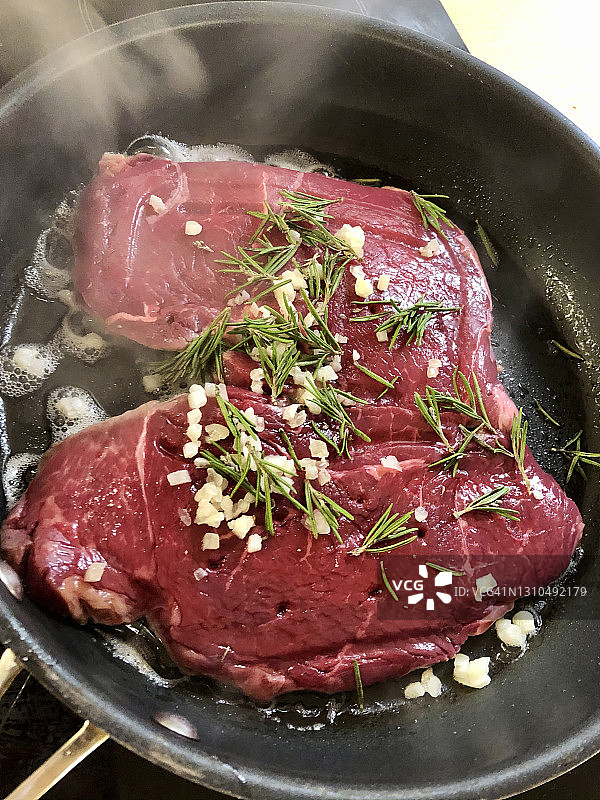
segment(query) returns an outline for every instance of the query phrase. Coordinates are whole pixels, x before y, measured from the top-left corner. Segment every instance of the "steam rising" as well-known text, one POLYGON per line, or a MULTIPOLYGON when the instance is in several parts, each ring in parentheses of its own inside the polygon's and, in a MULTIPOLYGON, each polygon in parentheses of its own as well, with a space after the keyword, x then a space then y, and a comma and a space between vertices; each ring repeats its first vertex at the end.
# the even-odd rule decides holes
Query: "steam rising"
POLYGON ((64 135, 66 118, 72 130, 73 138, 85 143, 89 155, 88 166, 93 168, 103 150, 116 149, 120 129, 124 120, 135 120, 143 132, 143 112, 151 105, 159 84, 161 95, 184 98, 193 91, 195 97, 208 85, 206 71, 199 52, 182 33, 165 29, 160 36, 140 36, 133 46, 114 48, 120 40, 113 26, 106 28, 101 15, 83 0, 78 3, 81 14, 77 14, 72 0, 2 0, 3 41, 0 50, 0 71, 12 75, 56 49, 70 42, 63 52, 63 64, 46 79, 50 90, 42 112, 46 117, 38 123, 47 126, 48 134, 54 138, 64 135), (102 58, 101 69, 91 57, 91 44, 84 34, 101 28, 103 50, 112 50, 111 58, 102 58), (60 81, 52 86, 54 79, 59 77, 60 81), (7 36, 6 31, 16 34, 7 36))

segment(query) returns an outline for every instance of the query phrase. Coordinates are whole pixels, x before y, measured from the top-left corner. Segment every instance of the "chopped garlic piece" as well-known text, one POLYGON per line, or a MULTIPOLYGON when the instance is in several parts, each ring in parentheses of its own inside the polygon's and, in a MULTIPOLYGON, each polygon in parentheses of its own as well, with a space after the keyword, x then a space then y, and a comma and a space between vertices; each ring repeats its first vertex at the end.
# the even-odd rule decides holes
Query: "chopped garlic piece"
POLYGON ((195 520, 196 524, 205 525, 209 527, 217 528, 224 520, 224 514, 216 509, 210 502, 204 501, 198 505, 195 520))
POLYGON ((160 375, 156 374, 150 374, 142 376, 142 383, 145 391, 150 394, 156 392, 161 388, 162 384, 162 379, 160 375))
POLYGON ((536 625, 534 616, 530 611, 524 610, 518 612, 513 616, 512 621, 513 624, 518 626, 526 635, 534 634, 536 631, 536 625))
POLYGON ((344 224, 334 235, 349 246, 354 252, 358 259, 362 259, 364 255, 365 231, 359 226, 351 226, 348 224, 344 224))
POLYGON ((353 361, 357 361, 360 360, 360 355, 356 349, 353 349, 352 354, 353 361))
POLYGON ((341 356, 339 353, 332 357, 331 368, 337 373, 341 372, 342 368, 341 356))
POLYGON ((255 525, 255 516, 243 515, 238 517, 238 518, 227 523, 229 528, 235 536, 241 539, 244 539, 248 533, 255 525))
MULTIPOLYGON (((313 517, 315 522, 317 534, 320 535, 324 535, 330 533, 330 528, 329 524, 321 512, 316 508, 313 512, 313 517)), ((312 530, 311 520, 308 516, 304 516, 303 520, 303 524, 308 530, 312 530)))
POLYGON ((207 393, 204 387, 195 384, 190 387, 188 397, 188 404, 191 409, 198 409, 206 405, 207 401, 207 393))
POLYGON ((315 375, 316 382, 324 383, 327 381, 334 381, 338 380, 338 376, 336 372, 331 366, 327 365, 318 369, 315 375))
POLYGON ((318 483, 322 486, 330 482, 332 479, 331 475, 329 471, 322 466, 318 471, 318 483))
POLYGON ((419 252, 423 257, 430 258, 436 255, 440 252, 440 245, 438 240, 434 238, 430 241, 423 247, 419 247, 419 252))
POLYGON ((194 578, 198 581, 205 577, 209 573, 201 567, 198 567, 193 573, 194 578))
POLYGON ((315 458, 329 458, 329 453, 327 445, 325 442, 319 439, 311 438, 309 441, 309 448, 311 455, 315 458))
POLYGON ((475 599, 480 602, 483 595, 498 586, 497 582, 491 573, 486 574, 486 575, 476 579, 476 584, 475 599))
POLYGON ((151 194, 149 198, 149 204, 152 208, 157 214, 164 212, 167 208, 163 200, 159 197, 153 194, 151 194))
POLYGON ((24 345, 20 345, 15 350, 12 357, 13 363, 19 368, 37 377, 43 377, 49 364, 48 362, 35 348, 24 345))
POLYGON ((388 334, 387 330, 382 330, 384 331, 376 331, 376 336, 377 340, 381 342, 389 340, 388 339, 388 334))
POLYGON ((203 427, 200 423, 195 423, 188 426, 186 433, 191 442, 198 442, 201 436, 203 427))
POLYGON ((190 441, 185 443, 183 447, 183 454, 184 458, 188 459, 195 458, 198 454, 199 450, 199 446, 198 442, 194 442, 190 441))
POLYGON ((100 581, 107 566, 106 562, 93 562, 86 570, 83 577, 83 580, 88 583, 92 583, 100 581))
POLYGON ((198 424, 202 417, 202 413, 199 408, 192 408, 187 414, 187 420, 189 425, 198 424))
POLYGON ((436 358, 428 360, 427 375, 428 378, 433 378, 438 377, 440 369, 442 365, 441 359, 436 358))
POLYGON ((364 278, 358 278, 355 283, 355 294, 360 297, 365 298, 369 297, 374 291, 372 283, 368 280, 364 278))
POLYGON ((483 657, 470 661, 467 655, 459 654, 454 658, 454 668, 453 677, 455 681, 471 688, 482 688, 486 686, 490 683, 491 679, 488 673, 490 660, 490 657, 483 657))
POLYGON ((290 374, 294 383, 301 386, 305 384, 307 376, 311 374, 307 371, 305 371, 296 365, 291 369, 290 374))
POLYGON ((191 478, 187 469, 175 471, 167 474, 167 479, 170 485, 173 486, 179 485, 187 483, 191 483, 191 478))
POLYGON ((61 415, 67 419, 76 419, 86 412, 88 408, 88 403, 82 398, 66 396, 59 399, 56 403, 56 409, 61 415))
POLYGON ((294 230, 289 230, 287 233, 288 238, 292 243, 297 244, 301 241, 301 235, 298 231, 294 230))
POLYGON ((420 506, 415 509, 414 513, 414 517, 417 522, 424 522, 428 517, 428 512, 424 507, 420 506))
POLYGON ((199 457, 194 460, 194 464, 197 468, 202 469, 207 467, 210 462, 205 458, 203 457, 199 457))
POLYGON ((442 684, 440 679, 434 675, 432 668, 428 668, 423 672, 420 682, 425 692, 426 692, 432 697, 438 697, 442 692, 442 684))
POLYGON ((495 627, 498 638, 505 644, 512 647, 522 647, 526 641, 526 635, 520 627, 509 620, 504 618, 496 621, 495 627))
POLYGON ((292 288, 295 290, 302 288, 303 289, 307 289, 307 282, 298 268, 291 270, 284 270, 279 277, 283 280, 290 280, 292 288))
POLYGON ((377 289, 380 291, 384 291, 388 289, 390 282, 390 275, 384 273, 379 276, 377 283, 377 289))
POLYGON ((192 220, 188 220, 185 225, 185 235, 195 236, 201 233, 203 228, 201 224, 196 221, 192 220))
POLYGON ((227 480, 224 476, 217 472, 212 468, 207 469, 207 482, 215 485, 222 490, 226 489, 228 484, 227 480))
POLYGON ((225 426, 221 424, 217 423, 207 424, 205 428, 207 440, 211 442, 219 441, 225 439, 229 436, 229 429, 225 426))
POLYGON ((219 549, 220 545, 220 539, 219 534, 209 532, 204 535, 202 542, 202 550, 214 550, 219 549))
POLYGON ((290 428, 297 428, 301 426, 306 422, 307 416, 304 410, 299 410, 299 404, 295 403, 287 406, 283 409, 282 416, 284 420, 290 428))
POLYGON ((181 521, 185 526, 189 527, 192 523, 192 519, 190 514, 187 509, 179 509, 178 514, 181 521))
POLYGON ((391 455, 380 458, 380 462, 382 466, 388 469, 392 469, 397 471, 401 471, 400 463, 395 455, 391 455))
POLYGON ((247 552, 252 553, 260 551, 262 548, 262 538, 260 534, 252 534, 248 537, 247 544, 247 552))
POLYGON ((317 465, 317 460, 310 458, 302 458, 299 463, 303 467, 307 480, 316 480, 319 474, 319 469, 317 465))
MULTIPOLYGON (((211 382, 206 382, 203 388, 207 397, 216 397, 216 384, 211 382)), ((195 387, 191 387, 192 390, 195 387)), ((202 387, 197 387, 200 388, 202 387)))
POLYGON ((343 344, 347 343, 348 341, 348 337, 344 335, 337 333, 335 335, 334 333, 334 338, 338 343, 343 344))
POLYGON ((412 682, 405 687, 404 691, 404 695, 406 699, 415 699, 424 696, 425 692, 425 688, 423 686, 420 682, 412 682))

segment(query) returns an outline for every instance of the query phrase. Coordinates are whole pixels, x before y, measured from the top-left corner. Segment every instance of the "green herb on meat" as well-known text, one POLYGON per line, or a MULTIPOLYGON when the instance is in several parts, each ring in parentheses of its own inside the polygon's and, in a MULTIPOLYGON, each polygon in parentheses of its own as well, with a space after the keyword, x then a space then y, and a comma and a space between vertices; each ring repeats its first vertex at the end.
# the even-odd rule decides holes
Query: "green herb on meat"
POLYGON ((197 379, 204 381, 210 374, 215 374, 218 380, 223 380, 223 361, 224 337, 227 331, 231 310, 226 308, 206 327, 200 335, 187 345, 184 349, 173 356, 162 362, 151 365, 152 369, 163 378, 164 382, 171 385, 175 385, 183 381, 197 379))
POLYGON ((494 513, 502 517, 512 520, 518 520, 520 517, 518 512, 504 507, 497 502, 511 490, 511 487, 505 486, 501 486, 493 489, 472 500, 466 507, 459 511, 454 511, 454 515, 457 519, 468 513, 476 512, 489 513, 494 513))
POLYGON ((407 527, 406 524, 411 517, 412 511, 402 515, 398 513, 392 513, 392 503, 367 534, 360 546, 351 551, 352 555, 358 556, 364 553, 374 554, 388 552, 415 540, 418 536, 409 536, 419 530, 415 527, 407 527))
POLYGON ((385 587, 396 602, 399 600, 398 596, 394 589, 390 583, 387 577, 383 562, 380 562, 381 573, 383 582, 385 587))
POLYGON ((451 228, 455 227, 454 223, 446 216, 446 211, 432 201, 436 199, 449 199, 447 195, 438 194, 420 195, 414 191, 410 191, 410 195, 414 205, 421 217, 423 224, 426 229, 431 228, 435 230, 446 239, 449 239, 441 226, 440 222, 444 223, 451 228))
POLYGON ((466 575, 464 571, 457 570, 453 570, 449 568, 441 566, 435 564, 430 562, 426 562, 426 566, 441 572, 450 572, 454 576, 461 576, 466 575))
POLYGON ((370 306, 377 305, 389 307, 384 311, 351 318, 351 322, 359 322, 381 320, 375 331, 379 333, 391 331, 392 333, 388 349, 392 349, 402 331, 407 334, 406 344, 410 345, 413 341, 417 346, 421 345, 426 328, 436 314, 444 314, 460 312, 460 307, 448 307, 437 301, 427 301, 422 297, 410 306, 403 308, 394 300, 357 301, 356 305, 370 306))

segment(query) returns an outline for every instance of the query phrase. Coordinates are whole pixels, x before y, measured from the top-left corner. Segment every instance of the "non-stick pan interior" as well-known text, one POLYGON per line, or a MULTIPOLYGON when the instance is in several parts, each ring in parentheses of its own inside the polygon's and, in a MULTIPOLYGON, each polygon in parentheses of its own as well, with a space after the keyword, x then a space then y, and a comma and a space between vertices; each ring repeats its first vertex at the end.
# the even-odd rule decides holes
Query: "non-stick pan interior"
MULTIPOLYGON (((509 391, 530 416, 532 449, 544 467, 563 478, 563 461, 549 449, 584 427, 589 449, 598 449, 596 402, 600 297, 596 263, 600 250, 598 153, 580 133, 528 93, 467 56, 426 39, 353 16, 304 7, 249 2, 186 8, 134 20, 94 35, 40 65, 5 89, 0 104, 0 240, 2 304, 7 310, 41 228, 64 193, 89 178, 103 150, 123 150, 132 139, 150 130, 189 143, 228 141, 244 145, 256 154, 297 147, 321 155, 346 177, 391 176, 399 185, 448 194, 450 215, 473 235, 477 218, 500 251, 497 269, 480 249, 495 301, 495 343, 509 391), (557 415, 564 426, 554 432, 534 410, 533 397, 557 415), (584 354, 586 364, 568 360, 548 343, 555 338, 584 354)), ((314 697, 285 700, 268 710, 213 690, 207 683, 159 681, 112 653, 103 636, 50 617, 26 600, 19 603, 0 588, 1 639, 27 659, 33 673, 77 711, 94 720, 125 745, 184 776, 243 798, 414 798, 504 796, 555 775, 595 752, 600 736, 596 674, 600 648, 594 587, 597 483, 591 473, 587 486, 575 483, 571 488, 586 517, 585 554, 572 581, 590 590, 552 603, 543 631, 527 655, 499 669, 488 689, 472 692, 451 684, 442 698, 403 703, 400 683, 391 682, 367 691, 367 708, 360 714, 349 698, 338 698, 343 714, 327 714, 328 704, 314 697), (199 732, 199 741, 185 740, 153 722, 158 711, 172 711, 190 720, 199 732)), ((111 414, 142 399, 130 383, 99 365, 93 392, 111 414)), ((7 406, 10 436, 15 442, 43 403, 47 386, 38 394, 7 406)), ((41 341, 52 325, 52 308, 38 303, 27 329, 41 341)), ((468 646, 477 654, 498 644, 491 635, 468 646)), ((68 382, 78 380, 73 365, 68 382)))

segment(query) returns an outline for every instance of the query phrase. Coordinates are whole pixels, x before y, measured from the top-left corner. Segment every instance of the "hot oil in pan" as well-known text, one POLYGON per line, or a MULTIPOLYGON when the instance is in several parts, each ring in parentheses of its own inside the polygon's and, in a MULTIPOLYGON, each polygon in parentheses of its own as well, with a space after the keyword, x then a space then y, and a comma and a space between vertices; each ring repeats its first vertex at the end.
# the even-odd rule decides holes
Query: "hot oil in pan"
MULTIPOLYGON (((137 344, 109 336, 78 307, 69 282, 72 253, 69 242, 76 192, 71 192, 59 206, 40 239, 4 328, 0 356, 0 392, 2 396, 3 482, 9 506, 15 503, 34 473, 39 458, 50 445, 96 421, 119 414, 150 399, 143 386, 144 364, 156 359, 155 353, 137 344)), ((565 475, 563 461, 550 451, 583 426, 581 364, 564 359, 549 342, 563 339, 556 320, 561 315, 530 287, 522 262, 499 249, 497 269, 479 239, 473 219, 464 217, 448 201, 450 215, 477 246, 494 298, 493 346, 503 369, 501 377, 517 405, 522 405, 530 423, 528 442, 540 465, 560 479, 565 475), (536 400, 561 424, 555 427, 539 414, 536 400)), ((211 696, 225 704, 244 704, 276 722, 303 729, 319 728, 334 723, 343 724, 358 713, 371 715, 393 710, 405 702, 402 688, 415 677, 388 681, 368 689, 366 707, 360 712, 353 692, 327 697, 313 693, 294 693, 266 705, 251 702, 238 692, 201 677, 183 677, 149 627, 141 622, 117 628, 93 627, 93 633, 120 658, 163 686, 178 685, 196 696, 211 696)), ((178 160, 253 160, 304 171, 318 171, 375 185, 391 185, 412 189, 404 181, 354 162, 289 150, 277 152, 253 149, 252 154, 234 145, 188 147, 158 136, 145 136, 131 144, 127 152, 151 152, 178 160)), ((492 655, 492 673, 525 653, 502 646, 493 631, 469 640, 463 651, 473 657, 492 655)), ((444 664, 434 670, 444 683, 446 698, 455 698, 463 689, 451 680, 451 664, 444 664)), ((551 611, 542 600, 529 607, 548 621, 551 611)), ((544 629, 530 641, 533 648, 540 645, 544 629)), ((582 486, 572 481, 576 501, 582 486)), ((528 252, 523 252, 523 263, 528 264, 528 252)), ((589 383, 598 384, 593 375, 589 383)))

